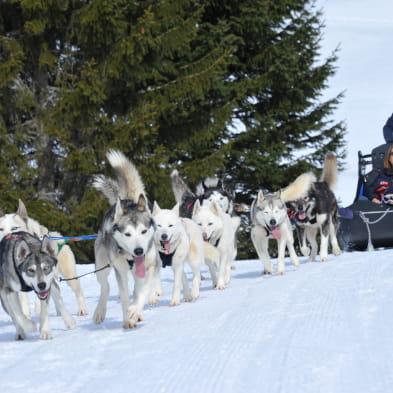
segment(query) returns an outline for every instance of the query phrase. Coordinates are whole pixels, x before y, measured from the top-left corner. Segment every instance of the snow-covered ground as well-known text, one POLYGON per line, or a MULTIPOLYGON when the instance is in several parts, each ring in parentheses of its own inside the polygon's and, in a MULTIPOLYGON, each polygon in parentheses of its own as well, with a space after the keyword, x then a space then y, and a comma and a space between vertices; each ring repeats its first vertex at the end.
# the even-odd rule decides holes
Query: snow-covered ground
MULTIPOLYGON (((393 250, 380 250, 373 252, 344 253, 338 257, 330 255, 327 263, 308 263, 302 258, 300 267, 295 268, 287 262, 285 276, 261 276, 261 263, 255 260, 235 262, 232 281, 225 291, 212 290, 209 274, 205 271, 206 280, 202 282, 201 297, 194 303, 183 303, 177 307, 169 307, 172 282, 172 270, 168 268, 161 270, 164 293, 158 305, 154 307, 146 306, 145 319, 136 329, 127 331, 121 328, 121 311, 113 272, 107 319, 100 325, 92 324, 92 315, 98 300, 99 288, 94 274, 85 276, 81 280, 90 315, 85 317, 76 317, 77 325, 74 330, 67 330, 51 305, 50 321, 54 338, 49 341, 40 341, 38 333, 30 333, 25 341, 14 341, 15 330, 8 315, 0 310, 0 392, 13 393, 51 393, 55 392, 112 393, 132 392, 145 393, 214 393, 317 393, 386 393, 391 391, 393 384, 393 250)), ((76 304, 73 294, 63 281, 60 286, 68 309, 75 314, 76 304)), ((93 265, 78 266, 78 274, 93 270, 93 265)))

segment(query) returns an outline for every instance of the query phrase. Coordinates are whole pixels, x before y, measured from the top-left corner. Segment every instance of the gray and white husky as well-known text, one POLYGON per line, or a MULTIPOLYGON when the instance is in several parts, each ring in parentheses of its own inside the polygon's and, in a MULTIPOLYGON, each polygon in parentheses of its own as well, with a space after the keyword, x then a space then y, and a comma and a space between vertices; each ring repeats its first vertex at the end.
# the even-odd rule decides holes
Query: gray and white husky
POLYGON ((16 340, 25 340, 25 331, 31 332, 36 330, 35 322, 31 320, 23 313, 19 295, 20 292, 34 291, 41 303, 40 312, 40 339, 52 339, 48 318, 48 304, 51 291, 58 300, 60 311, 67 327, 72 328, 76 326, 74 320, 65 308, 59 293, 59 288, 55 280, 57 260, 49 238, 45 236, 42 241, 36 237, 26 232, 15 232, 4 237, 0 243, 0 296, 3 307, 12 319, 16 329, 16 340))
POLYGON ((310 187, 315 178, 312 173, 307 173, 300 176, 292 183, 284 189, 274 193, 265 194, 260 190, 257 197, 252 203, 250 212, 252 225, 251 234, 251 238, 259 258, 261 259, 264 265, 263 274, 273 274, 273 268, 268 251, 268 245, 269 239, 275 239, 278 244, 277 274, 284 274, 285 268, 284 262, 286 247, 288 249, 292 263, 296 266, 300 264, 294 248, 294 238, 291 224, 287 214, 286 202, 290 200, 297 199, 305 195, 310 187))
POLYGON ((301 251, 303 255, 309 255, 309 261, 314 261, 318 252, 317 235, 320 231, 320 262, 328 261, 328 248, 330 240, 334 256, 341 253, 337 238, 338 220, 338 205, 333 191, 335 187, 337 179, 337 168, 336 157, 332 154, 327 154, 325 158, 323 170, 320 181, 313 182, 307 194, 302 198, 300 198, 290 204, 294 210, 296 215, 295 220, 298 231, 298 236, 301 244, 301 251), (308 246, 307 242, 310 242, 311 250, 308 246))
MULTIPOLYGON (((18 231, 24 231, 41 238, 46 235, 49 237, 62 237, 58 232, 51 232, 37 221, 28 216, 27 210, 23 202, 19 198, 19 204, 16 213, 6 214, 0 217, 0 240, 6 235, 18 231)), ((65 244, 63 240, 51 240, 58 262, 57 268, 64 278, 73 278, 77 276, 75 255, 69 245, 65 244)), ((79 279, 75 279, 71 280, 67 280, 67 283, 73 291, 77 300, 78 307, 77 314, 80 316, 87 315, 87 309, 84 298, 83 292, 81 288, 79 279)), ((28 304, 24 303, 24 311, 28 316, 28 304)))
POLYGON ((120 151, 110 150, 107 154, 107 159, 117 175, 115 180, 101 175, 95 176, 93 186, 104 194, 112 206, 106 214, 104 218, 95 243, 95 264, 98 271, 96 275, 101 288, 100 298, 93 317, 95 323, 100 323, 105 319, 107 301, 109 293, 108 277, 111 269, 104 268, 108 265, 114 268, 118 285, 123 314, 123 327, 126 329, 135 327, 138 321, 143 320, 143 310, 147 300, 154 305, 157 301, 157 294, 153 289, 153 285, 159 272, 156 248, 154 244, 154 223, 148 205, 144 185, 136 168, 120 151), (131 270, 134 278, 134 290, 132 304, 129 299, 128 277, 131 270))

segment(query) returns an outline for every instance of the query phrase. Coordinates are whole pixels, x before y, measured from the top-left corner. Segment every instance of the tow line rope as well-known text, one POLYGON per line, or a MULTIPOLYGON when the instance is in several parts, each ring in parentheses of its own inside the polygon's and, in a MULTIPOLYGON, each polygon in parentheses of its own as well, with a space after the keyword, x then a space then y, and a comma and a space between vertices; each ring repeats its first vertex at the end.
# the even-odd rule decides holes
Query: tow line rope
MULTIPOLYGON (((64 240, 64 244, 62 244, 58 246, 59 253, 63 245, 70 242, 75 242, 85 240, 93 240, 97 238, 97 234, 91 234, 93 235, 71 236, 73 237, 53 236, 47 236, 52 240, 64 240)), ((100 271, 110 267, 110 264, 107 264, 107 265, 99 269, 74 277, 69 278, 65 278, 59 277, 59 282, 66 281, 76 280, 84 276, 88 275, 93 274, 100 271)))
POLYGON ((108 264, 103 267, 99 269, 93 270, 95 271, 88 272, 84 274, 75 277, 69 278, 65 278, 59 277, 59 281, 61 282, 64 281, 68 281, 75 280, 87 275, 93 274, 100 271, 110 267, 110 264, 108 264))
POLYGON ((365 223, 368 234, 368 241, 367 250, 369 251, 373 251, 374 247, 372 243, 370 226, 379 222, 390 212, 393 212, 393 211, 388 208, 380 217, 373 221, 366 217, 366 214, 376 214, 381 213, 377 211, 371 212, 365 212, 359 211, 359 215, 363 222, 365 223))

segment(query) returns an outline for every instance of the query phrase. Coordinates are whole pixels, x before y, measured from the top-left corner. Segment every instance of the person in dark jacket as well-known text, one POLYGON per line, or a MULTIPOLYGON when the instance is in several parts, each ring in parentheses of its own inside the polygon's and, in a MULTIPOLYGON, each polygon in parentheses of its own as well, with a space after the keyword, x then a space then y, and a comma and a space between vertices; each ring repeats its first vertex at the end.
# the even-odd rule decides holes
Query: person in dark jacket
POLYGON ((383 203, 393 205, 393 143, 388 148, 384 158, 384 166, 383 170, 373 182, 365 187, 365 196, 370 200, 375 203, 381 204, 383 203))
POLYGON ((386 122, 386 123, 383 128, 383 135, 386 142, 387 143, 393 143, 393 113, 388 119, 386 122))

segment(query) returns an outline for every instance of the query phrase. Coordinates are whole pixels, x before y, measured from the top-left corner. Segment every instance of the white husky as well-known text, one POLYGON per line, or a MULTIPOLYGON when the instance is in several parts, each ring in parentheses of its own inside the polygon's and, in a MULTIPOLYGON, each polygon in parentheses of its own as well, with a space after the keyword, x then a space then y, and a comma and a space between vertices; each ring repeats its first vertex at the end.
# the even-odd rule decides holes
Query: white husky
POLYGON ((213 201, 207 206, 201 206, 198 199, 195 203, 192 217, 195 222, 201 227, 204 240, 216 249, 217 249, 219 257, 218 268, 218 276, 216 288, 220 290, 225 289, 226 285, 230 282, 231 274, 231 265, 233 261, 233 257, 236 253, 234 240, 235 236, 235 229, 230 216, 226 213, 213 201))
POLYGON ((263 261, 264 267, 263 274, 272 274, 273 269, 268 250, 268 241, 273 238, 278 241, 278 249, 277 274, 284 274, 285 268, 284 262, 286 246, 288 249, 291 260, 296 267, 300 264, 294 248, 294 241, 293 232, 290 221, 287 214, 286 202, 305 196, 316 177, 311 173, 305 173, 299 177, 285 189, 276 193, 264 195, 262 191, 259 191, 257 199, 253 201, 251 208, 251 219, 252 223, 251 238, 259 258, 263 261))
POLYGON ((177 203, 173 209, 161 209, 155 201, 152 214, 156 227, 154 238, 157 249, 159 253, 160 262, 163 267, 171 266, 174 273, 174 280, 172 298, 170 305, 175 306, 180 305, 180 292, 181 282, 183 286, 184 301, 196 300, 199 296, 200 278, 200 269, 204 262, 203 243, 202 235, 200 230, 196 223, 189 219, 179 217, 179 206, 177 203), (184 269, 184 262, 187 261, 193 273, 192 286, 192 290, 190 291, 187 278, 184 269))
MULTIPOLYGON (((49 232, 47 228, 43 226, 37 221, 29 217, 24 203, 19 198, 19 205, 16 213, 10 214, 6 214, 0 218, 0 240, 7 234, 18 231, 25 231, 42 239, 46 235, 56 237, 62 237, 58 232, 49 232)), ((75 257, 70 247, 65 244, 63 240, 51 240, 56 256, 58 263, 58 269, 65 278, 72 278, 77 276, 75 257)), ((88 313, 80 283, 78 279, 66 281, 73 291, 76 297, 78 305, 77 315, 82 316, 88 313)), ((24 299, 24 311, 27 313, 26 299, 24 299)))

